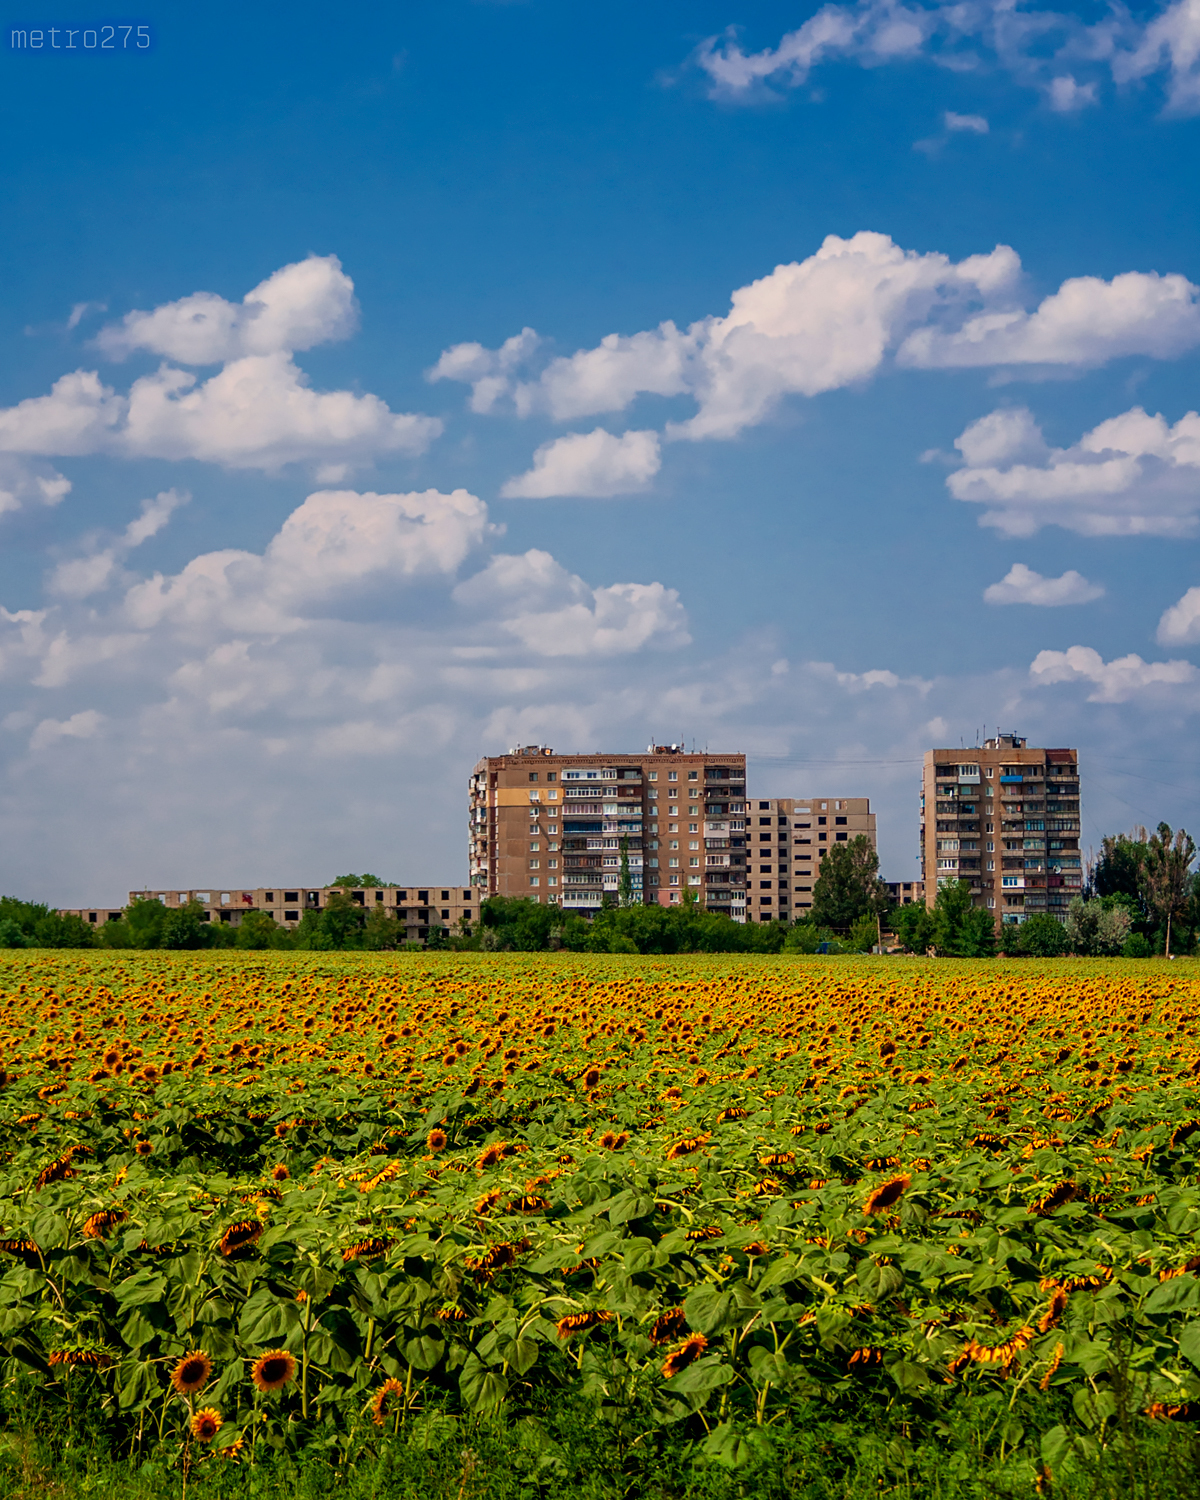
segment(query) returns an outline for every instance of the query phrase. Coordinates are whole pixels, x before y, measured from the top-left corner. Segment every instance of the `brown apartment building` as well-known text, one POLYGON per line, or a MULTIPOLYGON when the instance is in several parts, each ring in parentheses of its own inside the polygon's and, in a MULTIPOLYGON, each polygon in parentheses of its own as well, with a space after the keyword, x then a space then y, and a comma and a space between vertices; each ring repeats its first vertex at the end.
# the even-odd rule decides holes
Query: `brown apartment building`
POLYGON ((970 883, 975 904, 993 911, 997 926, 1018 923, 1037 911, 1062 916, 1071 897, 1081 892, 1079 765, 1077 750, 1030 748, 1023 737, 1007 733, 985 741, 983 747, 930 750, 924 757, 921 815, 922 871, 927 905, 933 908, 938 885, 960 879, 970 883))
POLYGON ((687 753, 681 745, 652 746, 643 754, 558 754, 546 746, 530 745, 478 761, 469 780, 469 849, 471 885, 482 895, 524 897, 588 915, 619 895, 623 857, 627 860, 634 901, 674 905, 689 891, 706 907, 742 919, 747 915, 745 754, 687 753))
POLYGON ((831 848, 863 834, 877 848, 875 813, 870 811, 869 798, 814 798, 751 799, 746 819, 748 910, 755 920, 801 920, 812 906, 812 892, 823 858, 831 848))

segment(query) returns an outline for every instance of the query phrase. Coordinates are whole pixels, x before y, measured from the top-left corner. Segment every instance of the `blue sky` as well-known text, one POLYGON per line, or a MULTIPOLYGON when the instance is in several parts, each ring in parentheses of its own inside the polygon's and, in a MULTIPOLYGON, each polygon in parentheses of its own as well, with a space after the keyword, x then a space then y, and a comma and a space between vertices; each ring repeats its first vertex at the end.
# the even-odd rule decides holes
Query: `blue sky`
POLYGON ((399 7, 163 8, 144 14, 152 46, 83 50, 99 12, 25 9, 18 26, 48 33, 40 51, 0 38, 3 359, 0 368, 0 878, 4 890, 66 904, 117 901, 131 886, 315 881, 364 866, 395 880, 464 878, 464 779, 477 756, 533 739, 567 750, 636 749, 664 737, 748 752, 760 795, 869 794, 878 808, 885 875, 914 874, 920 753, 998 727, 1082 749, 1085 843, 1133 822, 1197 822, 1196 727, 1200 698, 1200 238, 1200 7, 1194 2, 1130 10, 999 5, 563 4, 440 1, 399 7))

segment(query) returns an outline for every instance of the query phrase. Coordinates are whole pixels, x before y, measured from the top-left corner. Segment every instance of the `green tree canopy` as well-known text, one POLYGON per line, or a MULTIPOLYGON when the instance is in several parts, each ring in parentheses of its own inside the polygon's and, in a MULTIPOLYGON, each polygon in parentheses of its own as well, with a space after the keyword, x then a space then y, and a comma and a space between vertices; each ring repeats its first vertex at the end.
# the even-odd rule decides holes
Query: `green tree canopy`
POLYGON ((349 874, 339 876, 330 883, 331 886, 348 889, 387 888, 389 883, 382 880, 375 874, 365 873, 361 875, 349 874))
POLYGON ((1035 957, 1052 957, 1061 956, 1067 952, 1070 946, 1070 940, 1066 926, 1050 913, 1036 913, 1024 919, 1017 930, 1015 947, 1018 954, 1035 957))
POLYGON ((1154 835, 1149 838, 1140 870, 1141 888, 1145 903, 1165 925, 1165 954, 1171 956, 1171 921, 1186 909, 1190 895, 1190 868, 1196 853, 1196 844, 1183 828, 1174 832, 1167 823, 1162 822, 1154 835))
POLYGON ((986 908, 973 906, 972 889, 968 881, 960 880, 939 885, 933 915, 932 943, 940 956, 976 957, 991 956, 995 951, 994 923, 992 915, 986 908))
POLYGON ((865 915, 884 916, 892 902, 886 885, 878 876, 878 854, 867 837, 861 834, 844 844, 835 844, 821 862, 820 873, 814 886, 811 920, 819 926, 848 929, 865 915))

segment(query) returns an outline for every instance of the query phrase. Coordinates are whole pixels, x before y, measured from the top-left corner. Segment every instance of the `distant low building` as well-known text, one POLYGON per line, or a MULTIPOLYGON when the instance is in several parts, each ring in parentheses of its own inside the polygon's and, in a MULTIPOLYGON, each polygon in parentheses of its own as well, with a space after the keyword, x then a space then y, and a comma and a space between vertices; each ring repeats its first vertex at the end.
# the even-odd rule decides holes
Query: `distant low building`
POLYGON ((830 849, 863 834, 876 849, 876 816, 870 809, 869 798, 798 798, 753 799, 748 802, 746 819, 748 912, 757 921, 803 919, 811 908, 813 887, 820 872, 821 862, 830 849))
POLYGON ((917 904, 924 902, 924 881, 917 880, 908 882, 885 882, 891 898, 895 905, 917 904))
MULTIPOLYGON (((472 924, 478 917, 480 893, 465 886, 413 885, 404 887, 352 888, 330 886, 312 887, 156 889, 147 888, 129 892, 129 901, 158 900, 169 910, 182 908, 194 900, 201 908, 201 920, 239 925, 245 915, 256 910, 268 914, 278 925, 294 929, 306 912, 321 912, 334 894, 341 894, 367 911, 380 910, 405 925, 407 939, 424 941, 433 926, 455 931, 464 917, 472 924)), ((100 926, 123 915, 122 911, 99 907, 68 910, 92 925, 100 926)))

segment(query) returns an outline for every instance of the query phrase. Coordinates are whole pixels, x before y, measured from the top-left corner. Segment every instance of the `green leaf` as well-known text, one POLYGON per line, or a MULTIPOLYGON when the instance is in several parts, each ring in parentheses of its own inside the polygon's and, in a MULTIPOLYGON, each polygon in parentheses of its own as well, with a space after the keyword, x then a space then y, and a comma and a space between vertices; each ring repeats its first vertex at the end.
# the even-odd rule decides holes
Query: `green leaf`
POLYGON ((468 1408, 480 1414, 493 1413, 503 1404, 508 1392, 508 1380, 497 1372, 488 1370, 477 1357, 471 1354, 465 1363, 459 1381, 461 1395, 468 1408))
POLYGON ((166 1278, 152 1272, 140 1271, 126 1278, 113 1289, 113 1295, 122 1306, 138 1306, 162 1301, 166 1288, 166 1278))
POLYGON ((1180 1335, 1179 1346, 1181 1354, 1200 1370, 1200 1320, 1194 1320, 1186 1324, 1180 1335))
POLYGON ((421 1335, 408 1340, 405 1346, 405 1356, 409 1363, 419 1370, 432 1370, 439 1364, 445 1349, 445 1344, 442 1339, 426 1335, 421 1335))
POLYGON ((732 1291, 722 1292, 708 1285, 694 1287, 684 1302, 684 1311, 689 1327, 707 1336, 717 1333, 731 1326, 737 1320, 738 1302, 732 1291))
POLYGON ((1160 1283, 1148 1296, 1144 1304, 1144 1311, 1150 1314, 1165 1313, 1188 1307, 1196 1306, 1200 1301, 1200 1283, 1194 1275, 1184 1274, 1160 1283))
POLYGON ((732 1422, 725 1422, 714 1428, 700 1447, 704 1456, 728 1468, 740 1467, 758 1457, 768 1443, 761 1433, 741 1434, 732 1422))
POLYGON ((707 1355, 696 1361, 679 1374, 669 1379, 668 1387, 673 1395, 683 1395, 696 1399, 734 1380, 734 1370, 729 1366, 721 1363, 720 1355, 707 1355))

